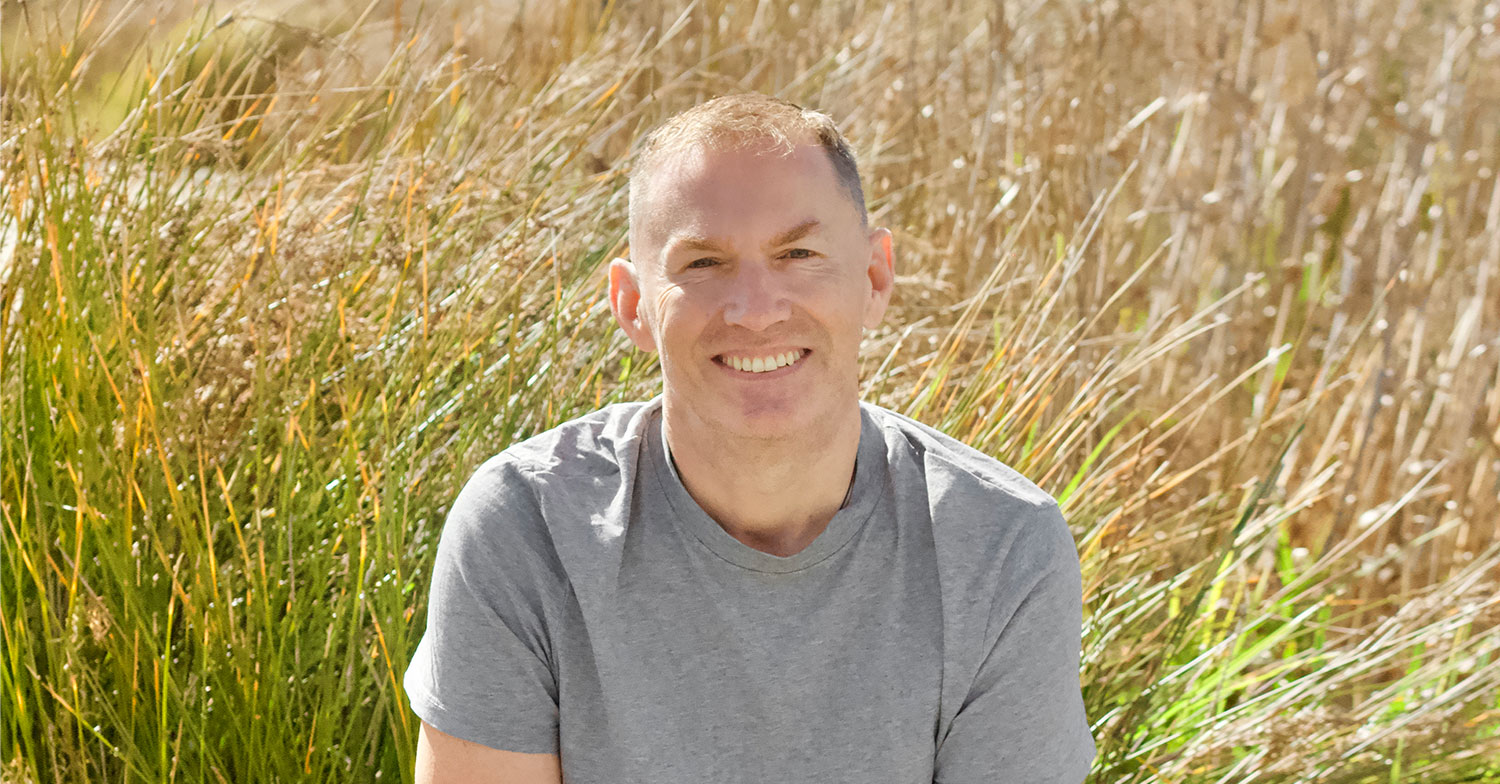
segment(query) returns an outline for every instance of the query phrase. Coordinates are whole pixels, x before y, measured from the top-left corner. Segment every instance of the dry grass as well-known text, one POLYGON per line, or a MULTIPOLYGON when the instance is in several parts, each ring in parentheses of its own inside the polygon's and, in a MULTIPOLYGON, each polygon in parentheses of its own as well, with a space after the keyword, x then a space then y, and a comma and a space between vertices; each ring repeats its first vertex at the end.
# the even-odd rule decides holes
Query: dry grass
POLYGON ((1100 746, 1094 781, 1500 781, 1500 94, 1500 7, 1493 3, 1096 2, 909 3, 562 2, 519 10, 447 2, 182 8, 115 2, 3 5, 0 158, 0 496, 4 530, 4 780, 358 780, 411 775, 412 719, 395 684, 420 633, 425 579, 444 506, 478 461, 511 441, 607 402, 655 393, 654 362, 629 350, 602 301, 602 264, 624 251, 626 156, 640 132, 713 94, 749 89, 778 94, 835 115, 859 150, 873 220, 895 231, 900 275, 892 316, 867 342, 866 396, 930 422, 1007 461, 1062 498, 1083 557, 1086 595, 1085 696, 1100 746))

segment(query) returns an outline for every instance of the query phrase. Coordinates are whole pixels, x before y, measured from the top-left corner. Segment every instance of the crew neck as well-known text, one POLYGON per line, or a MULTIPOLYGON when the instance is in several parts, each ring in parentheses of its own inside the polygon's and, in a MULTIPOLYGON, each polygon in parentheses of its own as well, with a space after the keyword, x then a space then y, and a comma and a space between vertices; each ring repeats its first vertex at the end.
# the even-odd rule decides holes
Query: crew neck
MULTIPOLYGON (((858 454, 856 454, 854 469, 851 473, 850 481, 840 505, 839 510, 846 508, 849 504, 852 498, 854 489, 854 481, 858 466, 858 454)), ((680 480, 680 471, 671 452, 669 444, 663 438, 663 446, 667 461, 672 471, 680 480)))
POLYGON ((847 503, 837 511, 823 531, 801 551, 789 556, 779 556, 756 549, 735 538, 705 512, 687 490, 677 470, 667 456, 661 400, 658 396, 646 424, 646 449, 649 453, 649 465, 678 525, 724 561, 748 570, 775 573, 788 573, 807 568, 829 557, 849 541, 873 512, 879 500, 885 460, 878 427, 864 404, 860 403, 861 431, 852 482, 847 503))

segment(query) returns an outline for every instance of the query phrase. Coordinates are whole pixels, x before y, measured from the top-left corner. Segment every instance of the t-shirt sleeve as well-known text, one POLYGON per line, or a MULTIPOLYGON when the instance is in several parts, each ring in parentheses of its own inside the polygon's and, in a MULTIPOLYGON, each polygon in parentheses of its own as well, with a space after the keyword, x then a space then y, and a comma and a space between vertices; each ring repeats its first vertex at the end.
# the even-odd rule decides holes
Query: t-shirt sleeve
POLYGON ((935 784, 977 784, 1000 781, 1077 784, 1086 778, 1096 752, 1079 686, 1082 613, 1081 573, 1075 544, 1055 504, 1018 535, 1001 568, 1016 578, 1003 580, 990 619, 992 630, 985 638, 995 640, 936 755, 935 784))
POLYGON ((562 579, 560 565, 544 538, 540 512, 522 470, 498 458, 484 464, 456 498, 440 536, 430 592, 425 633, 404 676, 404 686, 416 715, 442 732, 496 749, 529 753, 558 753, 558 693, 546 621, 546 598, 562 579))

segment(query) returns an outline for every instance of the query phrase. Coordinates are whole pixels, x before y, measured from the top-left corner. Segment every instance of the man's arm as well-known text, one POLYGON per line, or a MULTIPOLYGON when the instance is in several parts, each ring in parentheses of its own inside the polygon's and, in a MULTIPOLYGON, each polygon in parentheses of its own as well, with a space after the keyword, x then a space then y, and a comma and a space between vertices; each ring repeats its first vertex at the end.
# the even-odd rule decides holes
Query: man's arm
POLYGON ((524 753, 499 750, 458 738, 439 731, 423 720, 419 735, 415 768, 417 784, 562 784, 559 754, 524 753))
POLYGON ((1080 688, 1080 639, 1082 616, 1081 569, 1071 532, 1054 504, 1026 523, 999 569, 1013 576, 991 610, 991 627, 999 632, 936 754, 935 784, 975 784, 1006 781, 1057 784, 1077 784, 1086 778, 1096 753, 1080 688))
POLYGON ((559 602, 567 584, 562 566, 541 536, 545 525, 524 477, 510 461, 491 459, 482 466, 459 493, 448 515, 437 548, 424 633, 402 679, 413 710, 422 721, 415 767, 417 781, 432 784, 475 782, 560 783, 559 688, 553 671, 546 605, 559 602))

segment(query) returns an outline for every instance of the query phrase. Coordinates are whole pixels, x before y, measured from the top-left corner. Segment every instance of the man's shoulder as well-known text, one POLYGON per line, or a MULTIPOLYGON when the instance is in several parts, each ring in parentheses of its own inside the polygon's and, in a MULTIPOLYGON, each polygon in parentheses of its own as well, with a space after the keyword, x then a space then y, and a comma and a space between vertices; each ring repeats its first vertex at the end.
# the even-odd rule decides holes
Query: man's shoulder
POLYGON ((454 539, 475 539, 553 553, 567 559, 573 549, 622 529, 621 514, 628 509, 628 494, 640 452, 640 441, 660 398, 649 401, 611 404, 514 443, 478 466, 460 493, 444 529, 454 529, 454 539))
POLYGON ((614 403, 561 423, 509 446, 485 463, 508 466, 525 474, 543 474, 573 476, 606 476, 619 474, 622 463, 633 459, 650 417, 660 405, 657 400, 614 403))
POLYGON ((883 408, 863 404, 881 425, 891 461, 892 481, 909 484, 920 481, 921 487, 893 488, 898 496, 905 495, 924 507, 931 524, 941 573, 958 576, 949 582, 967 587, 973 597, 993 597, 1027 592, 1040 575, 1055 569, 1078 569, 1077 548, 1056 499, 1006 464, 932 427, 883 408))
POLYGON ((868 402, 861 402, 862 406, 882 428, 888 449, 897 448, 908 452, 929 486, 942 485, 944 490, 954 490, 993 499, 1004 499, 1013 504, 1044 509, 1056 507, 1056 500, 1037 485, 1001 461, 933 427, 896 412, 868 402))

